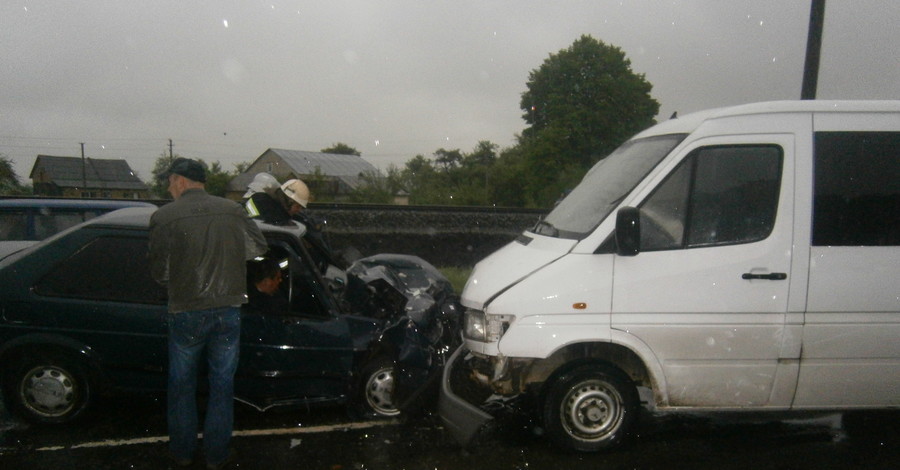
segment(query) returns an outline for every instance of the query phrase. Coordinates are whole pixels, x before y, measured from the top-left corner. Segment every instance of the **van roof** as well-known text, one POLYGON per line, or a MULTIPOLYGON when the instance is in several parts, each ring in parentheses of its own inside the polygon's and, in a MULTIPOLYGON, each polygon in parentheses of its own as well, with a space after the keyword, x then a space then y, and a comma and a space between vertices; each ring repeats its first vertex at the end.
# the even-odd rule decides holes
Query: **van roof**
POLYGON ((764 114, 789 113, 838 113, 861 112, 886 113, 900 113, 900 100, 797 100, 795 101, 779 101, 763 102, 718 108, 695 112, 674 118, 651 127, 638 134, 633 138, 641 138, 649 136, 692 132, 705 121, 718 118, 764 114))

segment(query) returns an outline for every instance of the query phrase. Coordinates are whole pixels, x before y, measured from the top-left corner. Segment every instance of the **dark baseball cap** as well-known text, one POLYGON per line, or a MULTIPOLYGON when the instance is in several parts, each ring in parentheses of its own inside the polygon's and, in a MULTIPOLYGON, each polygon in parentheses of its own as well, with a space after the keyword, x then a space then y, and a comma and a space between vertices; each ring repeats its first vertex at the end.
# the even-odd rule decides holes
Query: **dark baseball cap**
POLYGON ((166 179, 173 174, 177 174, 197 182, 206 183, 206 168, 201 162, 186 158, 179 157, 174 160, 168 170, 160 176, 162 179, 166 179))

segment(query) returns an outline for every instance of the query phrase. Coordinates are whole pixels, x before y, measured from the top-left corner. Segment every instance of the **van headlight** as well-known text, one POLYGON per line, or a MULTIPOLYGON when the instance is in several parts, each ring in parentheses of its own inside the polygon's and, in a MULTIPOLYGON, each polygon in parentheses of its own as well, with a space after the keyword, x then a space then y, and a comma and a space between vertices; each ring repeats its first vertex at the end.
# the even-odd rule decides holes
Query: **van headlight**
POLYGON ((465 315, 465 329, 464 334, 466 338, 478 341, 487 342, 494 342, 499 341, 508 328, 514 317, 510 315, 500 315, 486 314, 481 310, 467 309, 465 315))

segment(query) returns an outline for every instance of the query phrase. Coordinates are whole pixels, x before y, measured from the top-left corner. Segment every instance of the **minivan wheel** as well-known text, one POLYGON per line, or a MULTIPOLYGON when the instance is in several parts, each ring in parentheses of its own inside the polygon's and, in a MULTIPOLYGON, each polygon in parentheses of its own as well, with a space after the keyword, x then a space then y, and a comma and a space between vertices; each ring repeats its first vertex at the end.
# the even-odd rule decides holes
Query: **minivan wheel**
POLYGON ((86 409, 90 400, 91 388, 86 374, 80 365, 62 356, 41 354, 23 359, 6 379, 6 392, 12 403, 14 411, 29 421, 41 423, 62 423, 72 421, 86 409))
POLYGON ((400 411, 393 402, 394 380, 395 381, 393 363, 386 359, 380 359, 371 363, 364 369, 362 377, 365 381, 362 391, 364 403, 369 410, 377 415, 385 417, 391 417, 399 415, 400 411))
POLYGON ((560 376, 550 385, 544 405, 544 425, 549 437, 559 446, 578 451, 591 452, 613 447, 621 443, 630 431, 636 420, 638 401, 637 389, 624 373, 614 368, 601 365, 588 365, 578 367, 560 376))

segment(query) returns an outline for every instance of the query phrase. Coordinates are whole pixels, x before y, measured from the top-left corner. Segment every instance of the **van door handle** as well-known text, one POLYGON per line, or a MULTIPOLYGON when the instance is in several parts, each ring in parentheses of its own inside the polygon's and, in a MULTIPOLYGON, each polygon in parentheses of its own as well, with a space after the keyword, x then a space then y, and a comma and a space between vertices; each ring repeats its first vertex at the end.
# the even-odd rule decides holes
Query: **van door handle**
POLYGON ((745 273, 742 275, 742 279, 749 280, 755 279, 770 280, 784 280, 788 277, 786 273, 779 273, 759 274, 745 273))

